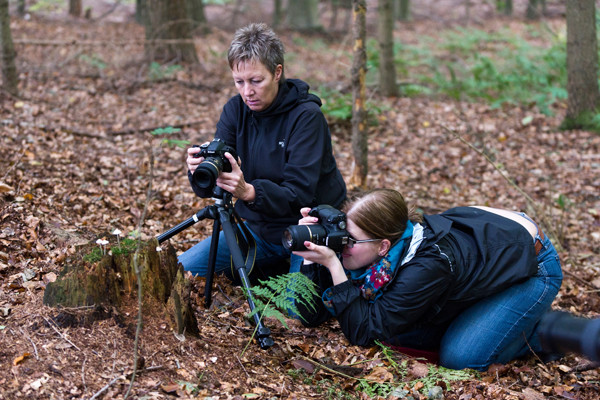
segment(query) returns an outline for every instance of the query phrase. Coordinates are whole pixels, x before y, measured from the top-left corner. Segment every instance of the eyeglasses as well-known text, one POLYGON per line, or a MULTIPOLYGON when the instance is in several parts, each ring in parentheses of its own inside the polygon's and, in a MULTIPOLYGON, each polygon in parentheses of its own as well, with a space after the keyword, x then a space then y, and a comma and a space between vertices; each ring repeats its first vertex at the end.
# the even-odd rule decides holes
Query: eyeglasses
POLYGON ((351 237, 350 238, 349 236, 347 245, 349 248, 353 248, 355 244, 371 242, 383 240, 381 239, 368 239, 358 240, 351 237))

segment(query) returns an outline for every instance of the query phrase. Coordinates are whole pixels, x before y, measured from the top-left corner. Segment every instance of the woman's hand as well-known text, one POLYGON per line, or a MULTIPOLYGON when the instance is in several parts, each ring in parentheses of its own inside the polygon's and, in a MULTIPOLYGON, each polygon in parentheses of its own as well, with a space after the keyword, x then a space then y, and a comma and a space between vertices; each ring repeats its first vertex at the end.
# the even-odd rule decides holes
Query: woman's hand
POLYGON ((305 241, 304 246, 308 249, 305 251, 294 251, 293 254, 303 257, 305 260, 325 266, 331 274, 334 285, 336 285, 346 281, 347 277, 340 261, 336 253, 328 247, 315 244, 309 241, 305 241))
POLYGON ((194 157, 194 155, 197 155, 200 151, 200 147, 191 147, 187 149, 187 155, 188 155, 186 160, 187 166, 189 171, 193 174, 196 169, 198 165, 204 161, 204 157, 194 157))
POLYGON ((256 195, 254 186, 245 181, 243 173, 240 168, 241 160, 235 160, 233 156, 228 152, 223 153, 232 166, 232 172, 221 172, 216 182, 219 187, 229 192, 235 197, 244 201, 249 202, 254 201, 256 195))
POLYGON ((307 207, 300 209, 301 214, 303 218, 300 219, 298 223, 300 225, 309 225, 318 223, 319 220, 318 217, 310 216, 307 214, 310 212, 311 208, 307 207))

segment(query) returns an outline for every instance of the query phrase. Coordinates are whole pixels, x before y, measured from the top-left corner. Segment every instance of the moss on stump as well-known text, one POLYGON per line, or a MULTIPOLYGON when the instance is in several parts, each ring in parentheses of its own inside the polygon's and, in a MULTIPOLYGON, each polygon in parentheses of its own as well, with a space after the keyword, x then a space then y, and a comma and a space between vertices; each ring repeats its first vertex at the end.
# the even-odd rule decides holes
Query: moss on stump
POLYGON ((170 318, 173 329, 180 333, 185 332, 192 335, 198 334, 197 323, 192 310, 190 297, 191 283, 184 277, 183 268, 177 261, 176 252, 170 244, 165 245, 166 250, 158 251, 158 243, 155 238, 147 242, 139 242, 132 240, 111 244, 111 249, 101 249, 94 241, 81 247, 66 262, 57 280, 48 284, 44 294, 44 304, 51 306, 76 307, 96 305, 109 305, 119 308, 122 304, 125 296, 136 297, 138 284, 135 269, 136 264, 140 271, 144 301, 162 304, 170 318))

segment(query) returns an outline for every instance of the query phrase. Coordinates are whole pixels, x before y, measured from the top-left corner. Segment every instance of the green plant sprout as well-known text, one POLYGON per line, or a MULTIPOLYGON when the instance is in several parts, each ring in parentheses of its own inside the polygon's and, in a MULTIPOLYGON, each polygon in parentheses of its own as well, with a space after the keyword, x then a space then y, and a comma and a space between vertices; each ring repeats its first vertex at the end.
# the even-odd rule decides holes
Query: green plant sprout
MULTIPOLYGON (((169 147, 175 147, 184 148, 188 146, 190 142, 187 140, 183 140, 163 138, 161 143, 169 147)), ((165 135, 169 135, 180 132, 182 129, 172 127, 168 125, 167 127, 155 129, 149 133, 155 136, 165 135)))
POLYGON ((149 80, 154 81, 158 81, 172 78, 179 71, 183 70, 183 67, 179 65, 171 65, 167 66, 161 65, 156 62, 152 62, 149 67, 148 74, 149 80))
POLYGON ((86 63, 93 68, 94 68, 100 71, 104 70, 107 66, 106 62, 98 55, 95 54, 90 56, 86 54, 83 54, 79 56, 80 60, 86 63))

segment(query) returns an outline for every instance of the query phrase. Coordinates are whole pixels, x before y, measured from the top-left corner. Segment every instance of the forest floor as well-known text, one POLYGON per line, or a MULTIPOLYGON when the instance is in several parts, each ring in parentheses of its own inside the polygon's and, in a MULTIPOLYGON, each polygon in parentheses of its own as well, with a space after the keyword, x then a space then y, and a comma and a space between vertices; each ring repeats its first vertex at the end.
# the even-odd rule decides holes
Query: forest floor
MULTIPOLYGON (((45 286, 57 278, 67 257, 105 231, 134 232, 147 205, 141 237, 149 239, 185 220, 212 201, 195 197, 187 181, 184 149, 167 146, 160 137, 150 133, 156 128, 170 126, 181 128, 168 138, 201 143, 211 138, 223 103, 235 93, 224 56, 232 31, 218 25, 196 41, 200 64, 191 68, 149 68, 143 59, 143 29, 131 21, 93 21, 35 17, 13 20, 12 31, 18 55, 20 97, 1 94, 0 105, 0 355, 0 399, 123 399, 131 380, 138 308, 135 301, 119 309, 105 309, 105 319, 89 322, 90 309, 56 309, 42 303, 45 286), (151 183, 152 197, 146 195, 151 183)), ((565 278, 553 308, 595 318, 600 310, 600 136, 592 132, 558 130, 566 106, 560 103, 549 117, 530 107, 508 106, 494 109, 484 104, 426 98, 384 98, 370 91, 370 100, 381 106, 376 125, 369 127, 369 187, 394 187, 425 212, 437 212, 456 205, 482 204, 526 211, 539 220, 560 249, 565 278)), ((600 395, 600 368, 576 353, 545 364, 534 356, 454 380, 455 375, 399 353, 390 358, 383 347, 363 348, 348 344, 335 321, 310 330, 289 319, 287 329, 273 319, 266 321, 276 345, 265 351, 249 340, 253 331, 244 318, 248 308, 241 290, 220 277, 216 280, 212 307, 204 309, 203 280, 194 279, 193 301, 201 337, 176 336, 162 311, 145 306, 138 352, 144 361, 135 377, 130 398, 145 399, 183 398, 252 399, 366 398, 379 387, 395 386, 398 390, 387 398, 504 399, 597 399, 600 395), (438 385, 443 393, 428 392, 438 385)), ((287 77, 300 77, 315 87, 323 85, 348 92, 351 43, 347 35, 318 36, 281 31, 288 53, 287 77)), ((340 169, 348 182, 353 167, 349 123, 331 120, 334 149, 340 169)), ((204 220, 173 237, 169 242, 180 253, 211 233, 211 224, 204 220)), ((418 20, 406 24, 400 36, 404 42, 439 30, 439 21, 418 20)), ((488 19, 481 28, 525 30, 523 20, 488 19)), ((559 19, 544 23, 562 25, 559 19)))

